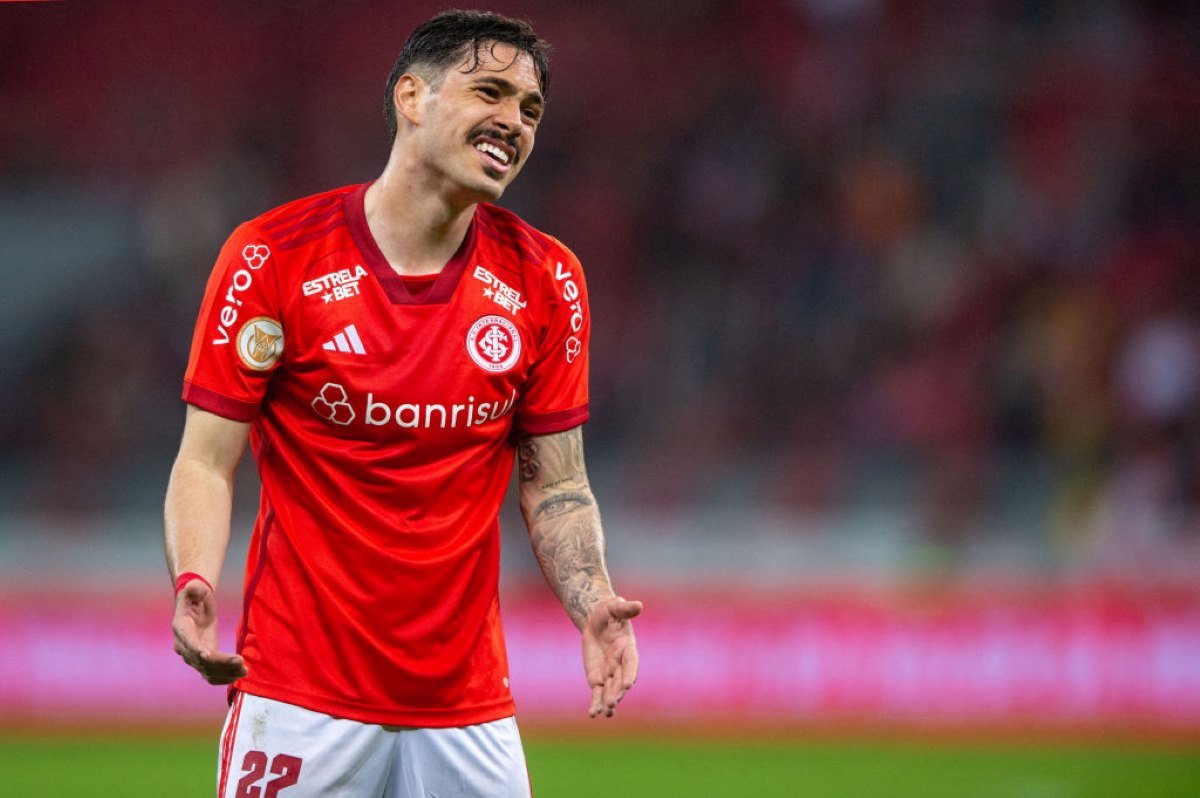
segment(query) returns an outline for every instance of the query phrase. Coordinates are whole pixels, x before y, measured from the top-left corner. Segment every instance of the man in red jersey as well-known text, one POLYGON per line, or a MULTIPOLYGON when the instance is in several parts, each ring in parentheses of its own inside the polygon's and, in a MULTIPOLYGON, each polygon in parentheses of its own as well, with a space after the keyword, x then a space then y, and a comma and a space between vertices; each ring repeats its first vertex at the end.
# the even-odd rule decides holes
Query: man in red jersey
POLYGON ((598 510, 586 475, 580 426, 588 417, 587 371, 590 318, 583 274, 575 256, 561 243, 493 204, 529 158, 550 81, 545 47, 527 24, 492 14, 453 11, 440 14, 414 30, 388 78, 385 109, 394 144, 380 178, 286 204, 236 228, 217 260, 199 316, 184 384, 187 421, 165 501, 167 563, 176 585, 174 649, 212 684, 231 684, 231 708, 220 743, 219 796, 524 796, 530 791, 516 726, 498 606, 499 510, 515 457, 519 456, 520 503, 539 565, 582 635, 584 666, 591 693, 590 716, 609 715, 637 677, 638 659, 631 623, 642 605, 616 596, 609 582, 598 510), (233 472, 249 440, 263 488, 250 546, 235 655, 218 651, 214 591, 229 538, 233 472))

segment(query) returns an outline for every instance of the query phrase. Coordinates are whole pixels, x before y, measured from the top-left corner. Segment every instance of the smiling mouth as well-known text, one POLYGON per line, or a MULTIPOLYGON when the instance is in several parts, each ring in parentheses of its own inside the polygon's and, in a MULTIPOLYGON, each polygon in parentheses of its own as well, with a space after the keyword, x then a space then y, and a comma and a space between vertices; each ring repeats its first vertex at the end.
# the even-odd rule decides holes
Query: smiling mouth
POLYGON ((501 164, 507 166, 510 160, 509 155, 495 145, 487 142, 480 142, 475 145, 476 150, 490 156, 501 164))
POLYGON ((486 164, 499 173, 507 172, 517 160, 517 149, 500 139, 492 136, 481 136, 475 138, 472 145, 474 149, 482 155, 486 164))

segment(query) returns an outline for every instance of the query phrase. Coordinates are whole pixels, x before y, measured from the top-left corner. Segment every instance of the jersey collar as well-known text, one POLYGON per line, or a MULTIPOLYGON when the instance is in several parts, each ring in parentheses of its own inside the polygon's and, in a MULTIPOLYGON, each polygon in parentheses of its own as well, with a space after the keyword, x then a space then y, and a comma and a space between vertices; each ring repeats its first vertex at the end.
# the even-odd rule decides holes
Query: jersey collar
POLYGON ((368 226, 365 213, 365 193, 370 184, 366 182, 345 196, 344 208, 351 237, 362 255, 367 266, 393 304, 426 305, 447 303, 454 294, 475 245, 477 230, 476 221, 473 217, 467 233, 459 248, 442 269, 432 287, 418 299, 411 294, 400 275, 396 273, 381 251, 368 226))

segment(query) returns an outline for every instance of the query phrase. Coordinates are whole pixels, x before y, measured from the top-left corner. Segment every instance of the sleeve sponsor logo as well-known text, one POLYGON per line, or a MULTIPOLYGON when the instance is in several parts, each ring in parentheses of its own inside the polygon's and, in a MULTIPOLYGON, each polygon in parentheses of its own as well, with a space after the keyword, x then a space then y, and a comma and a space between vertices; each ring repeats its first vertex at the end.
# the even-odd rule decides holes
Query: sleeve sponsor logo
POLYGON ((575 336, 570 336, 567 340, 565 345, 566 359, 569 364, 574 362, 582 350, 582 344, 579 338, 575 336))
POLYGON ((266 245, 258 244, 250 244, 243 247, 242 255, 248 267, 253 270, 258 270, 265 264, 270 255, 270 250, 266 245))
POLYGON ((264 316, 258 316, 247 321, 240 330, 237 336, 237 352, 243 364, 252 370, 263 371, 268 370, 277 365, 283 354, 284 339, 282 327, 277 320, 264 316))
POLYGON ((515 325, 507 318, 495 315, 489 315, 478 319, 469 330, 466 339, 466 348, 470 357, 480 368, 492 373, 506 372, 514 366, 520 356, 522 347, 520 335, 515 325))
POLYGON ((212 341, 213 345, 224 345, 230 342, 230 330, 237 321, 239 308, 245 303, 240 296, 252 286, 254 277, 252 273, 263 267, 270 256, 270 249, 264 244, 249 244, 243 248, 242 255, 247 267, 234 272, 224 298, 224 304, 218 314, 218 325, 216 333, 212 341))
POLYGON ((492 299, 496 304, 507 310, 515 316, 522 309, 526 307, 526 302, 519 292, 509 286, 482 265, 476 265, 473 277, 486 285, 483 291, 484 297, 492 299))
POLYGON ((368 274, 366 270, 360 263, 354 267, 342 269, 305 282, 302 286, 302 291, 305 296, 311 296, 320 295, 326 304, 339 301, 360 295, 359 281, 368 274))
POLYGON ((561 283, 561 294, 564 301, 568 302, 571 313, 570 323, 572 332, 579 332, 583 325, 584 315, 580 290, 573 277, 573 272, 569 269, 565 268, 562 262, 557 262, 555 274, 556 281, 561 283))
MULTIPOLYGON (((584 320, 584 308, 580 289, 574 278, 572 271, 560 261, 556 263, 555 277, 561 288, 561 295, 563 300, 568 303, 568 308, 571 312, 570 325, 572 333, 577 333, 581 330, 584 320)), ((565 357, 568 364, 572 364, 582 351, 582 341, 575 335, 571 335, 567 340, 565 346, 565 357)))

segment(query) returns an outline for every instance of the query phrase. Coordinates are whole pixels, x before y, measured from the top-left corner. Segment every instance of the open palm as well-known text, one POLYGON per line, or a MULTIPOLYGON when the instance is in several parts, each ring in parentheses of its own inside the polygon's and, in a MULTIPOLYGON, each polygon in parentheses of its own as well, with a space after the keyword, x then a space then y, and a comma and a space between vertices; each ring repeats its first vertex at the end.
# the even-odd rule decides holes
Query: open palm
POLYGON ((635 638, 630 620, 641 613, 643 606, 641 602, 616 597, 601 602, 593 607, 582 630, 582 642, 584 667, 592 695, 589 716, 594 717, 602 714, 610 718, 614 714, 617 704, 636 681, 639 661, 635 638))

